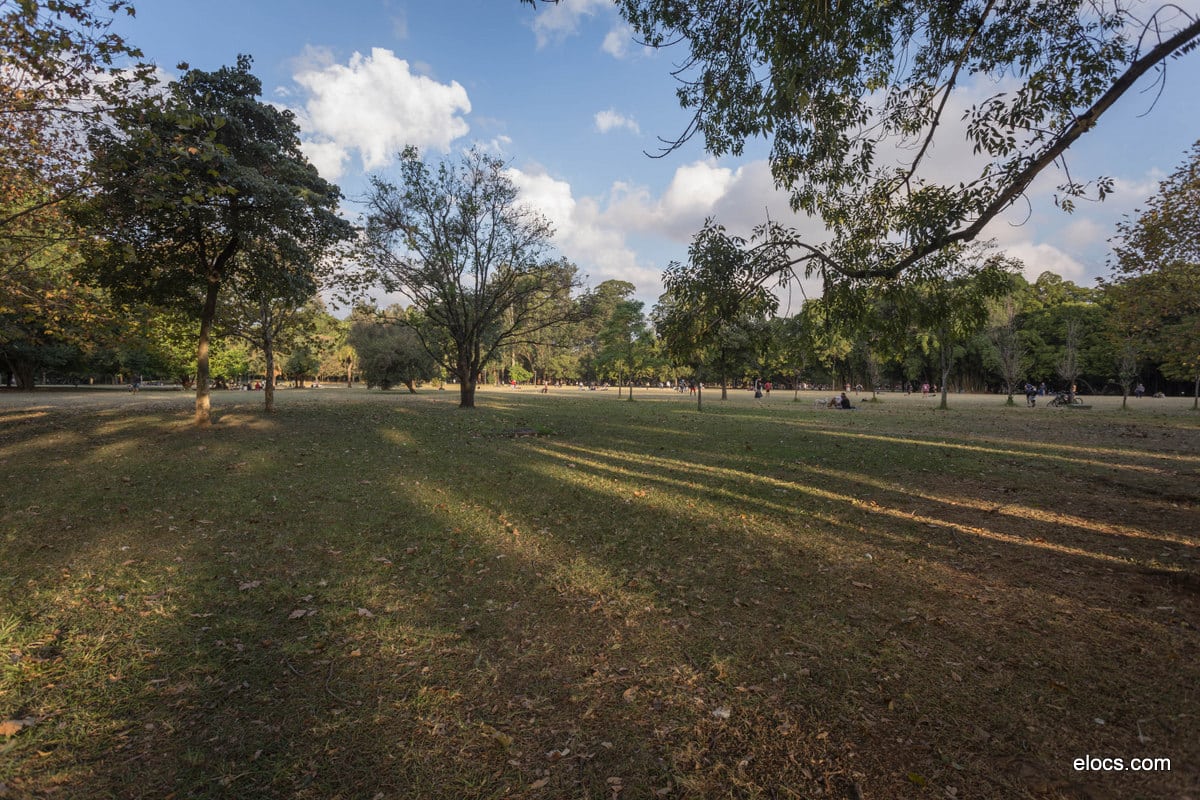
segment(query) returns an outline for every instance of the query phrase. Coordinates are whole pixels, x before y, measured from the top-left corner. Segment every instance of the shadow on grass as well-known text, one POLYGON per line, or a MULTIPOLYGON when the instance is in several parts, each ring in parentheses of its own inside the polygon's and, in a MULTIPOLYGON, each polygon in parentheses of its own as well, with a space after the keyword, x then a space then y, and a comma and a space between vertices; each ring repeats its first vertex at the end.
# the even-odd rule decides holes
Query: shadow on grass
POLYGON ((1171 794, 1195 782, 1196 743, 1185 734, 1197 709, 1195 598, 1144 570, 1189 567, 1197 552, 1185 520, 1194 512, 1195 486, 1165 470, 1162 490, 1192 500, 1145 523, 1149 497, 1096 498, 1085 483, 1048 487, 1029 476, 1031 462, 1087 479, 1107 469, 1161 468, 1161 456, 1107 446, 1103 458, 1062 461, 1064 449, 1032 444, 1017 460, 1010 445, 947 429, 941 441, 896 432, 890 420, 771 409, 703 415, 664 403, 549 404, 542 398, 486 396, 474 415, 418 398, 286 408, 268 420, 241 409, 208 434, 196 434, 170 419, 126 411, 69 419, 51 413, 0 446, 15 498, 3 529, 8 633, 1 713, 37 722, 9 741, 0 780, 20 796, 64 792, 71 797, 649 797, 897 797, 949 792, 981 797, 1066 796, 1107 789, 1126 795, 1171 794), (1142 753, 1173 756, 1173 772, 1080 780, 1069 761, 1085 753, 1142 753), (553 436, 514 440, 505 433, 523 425, 553 430, 553 436))

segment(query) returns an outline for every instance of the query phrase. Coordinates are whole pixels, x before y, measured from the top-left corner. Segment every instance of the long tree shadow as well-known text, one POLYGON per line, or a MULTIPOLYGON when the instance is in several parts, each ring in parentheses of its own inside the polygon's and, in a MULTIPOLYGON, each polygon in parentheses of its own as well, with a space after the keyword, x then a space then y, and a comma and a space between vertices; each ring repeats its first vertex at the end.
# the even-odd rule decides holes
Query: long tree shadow
MULTIPOLYGON (((1195 779, 1196 744, 1182 735, 1195 708, 1196 607, 1192 596, 1126 568, 1155 565, 1164 546, 1195 555, 1177 512, 1161 534, 1121 517, 1038 509, 1036 495, 993 513, 981 483, 958 476, 932 444, 888 445, 894 463, 885 481, 871 458, 799 415, 777 420, 762 412, 714 426, 664 404, 587 416, 522 397, 487 402, 475 415, 407 399, 287 410, 269 420, 250 413, 201 437, 136 414, 79 421, 77 434, 96 445, 89 458, 46 463, 35 445, 6 455, 13 469, 45 462, 59 498, 5 528, 7 617, 18 620, 16 678, 0 712, 37 721, 8 745, 10 790, 35 796, 58 786, 72 797, 651 797, 792 797, 918 796, 952 787, 970 797, 1065 796, 1081 790, 1065 765, 1082 752, 1129 752, 1145 735, 1182 765, 1172 772, 1110 779, 1123 794, 1175 793, 1195 779), (544 426, 553 435, 512 438, 524 424, 544 426), (128 444, 159 438, 154 451, 128 444)), ((1018 481, 1020 470, 992 463, 995 482, 1018 481)))

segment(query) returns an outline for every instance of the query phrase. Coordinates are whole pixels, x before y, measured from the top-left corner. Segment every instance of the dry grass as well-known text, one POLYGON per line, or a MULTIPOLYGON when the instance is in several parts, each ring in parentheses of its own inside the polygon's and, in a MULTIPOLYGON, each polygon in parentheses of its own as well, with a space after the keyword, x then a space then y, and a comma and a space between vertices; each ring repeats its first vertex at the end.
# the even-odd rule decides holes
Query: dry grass
POLYGON ((484 391, 476 413, 457 411, 453 392, 407 396, 324 389, 280 393, 280 412, 269 419, 237 392, 218 397, 219 422, 205 433, 187 426, 189 398, 165 393, 0 395, 0 565, 0 725, 0 797, 577 798, 1181 798, 1200 794, 1199 417, 1178 400, 1144 401, 1131 413, 1102 398, 1091 412, 1003 407, 996 398, 952 398, 951 413, 899 395, 852 413, 819 410, 784 393, 757 404, 741 393, 698 414, 685 396, 649 392, 629 404, 609 393, 484 391), (1171 758, 1170 772, 1075 772, 1072 761, 1085 756, 1171 758))

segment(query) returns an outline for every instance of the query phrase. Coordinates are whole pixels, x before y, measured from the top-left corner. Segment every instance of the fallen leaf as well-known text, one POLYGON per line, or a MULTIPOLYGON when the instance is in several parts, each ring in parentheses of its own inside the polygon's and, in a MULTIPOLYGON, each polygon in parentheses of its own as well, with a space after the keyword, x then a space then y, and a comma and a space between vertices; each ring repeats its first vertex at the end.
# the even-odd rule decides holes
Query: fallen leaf
POLYGON ((358 608, 356 612, 358 616, 366 618, 373 618, 375 615, 369 610, 365 608, 358 608))
POLYGON ((309 612, 305 609, 296 609, 291 612, 288 617, 289 620, 293 620, 298 619, 305 617, 309 612))
POLYGON ((245 591, 257 588, 261 585, 261 581, 256 580, 239 584, 239 591, 245 591))
POLYGON ((729 719, 731 715, 730 709, 726 707, 720 707, 713 710, 711 714, 713 717, 724 720, 729 719))
POLYGON ((549 783, 549 778, 542 778, 535 781, 531 784, 529 788, 534 790, 542 788, 549 783))
POLYGON ((29 718, 16 719, 0 722, 0 735, 7 737, 14 736, 24 728, 32 726, 37 722, 37 718, 27 717, 29 718))

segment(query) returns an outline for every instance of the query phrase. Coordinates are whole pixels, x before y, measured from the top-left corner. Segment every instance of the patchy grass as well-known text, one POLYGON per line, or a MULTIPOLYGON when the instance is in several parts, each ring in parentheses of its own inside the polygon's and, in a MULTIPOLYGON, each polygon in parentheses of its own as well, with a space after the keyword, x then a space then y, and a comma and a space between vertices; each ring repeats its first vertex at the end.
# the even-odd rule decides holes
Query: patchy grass
POLYGON ((1002 398, 951 398, 956 410, 936 413, 928 400, 892 395, 857 412, 824 411, 782 392, 758 404, 740 392, 697 413, 687 397, 645 391, 631 404, 610 393, 486 391, 475 413, 457 410, 454 392, 409 395, 323 390, 280 392, 278 413, 268 418, 241 393, 218 395, 218 423, 208 432, 191 429, 186 395, 90 392, 0 396, 0 726, 0 797, 557 798, 1018 798, 1185 797, 1200 790, 1199 418, 1181 401, 1144 400, 1128 413, 1102 397, 1089 412, 1004 407, 1002 398), (1075 758, 1170 757, 1170 772, 1075 772, 1075 758))

